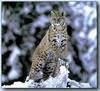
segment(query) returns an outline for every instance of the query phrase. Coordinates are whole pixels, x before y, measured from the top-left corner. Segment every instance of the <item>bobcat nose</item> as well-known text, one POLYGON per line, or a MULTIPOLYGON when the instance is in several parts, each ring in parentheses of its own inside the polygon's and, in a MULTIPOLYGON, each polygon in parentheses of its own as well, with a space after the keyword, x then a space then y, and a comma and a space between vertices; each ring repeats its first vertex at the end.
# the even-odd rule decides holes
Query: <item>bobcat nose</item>
POLYGON ((58 26, 61 24, 57 23, 54 25, 58 26))
POLYGON ((56 28, 57 30, 61 30, 62 28, 60 24, 56 24, 56 28))

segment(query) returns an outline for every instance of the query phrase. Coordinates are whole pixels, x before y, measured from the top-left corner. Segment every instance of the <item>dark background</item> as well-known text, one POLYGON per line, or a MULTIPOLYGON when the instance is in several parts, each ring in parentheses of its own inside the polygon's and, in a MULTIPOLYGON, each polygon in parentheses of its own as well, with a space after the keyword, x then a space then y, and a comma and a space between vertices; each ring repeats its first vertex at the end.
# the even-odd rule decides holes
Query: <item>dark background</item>
POLYGON ((48 29, 50 25, 50 11, 55 9, 57 8, 62 10, 62 11, 66 12, 66 16, 69 17, 70 21, 70 25, 68 27, 68 33, 70 37, 70 42, 71 48, 69 47, 68 55, 67 58, 70 63, 69 72, 70 70, 69 78, 75 80, 79 82, 88 82, 95 85, 93 85, 95 88, 97 77, 96 78, 97 70, 97 13, 96 8, 97 10, 96 2, 2 2, 2 11, 1 9, 2 15, 2 19, 1 23, 2 27, 2 85, 5 84, 11 84, 16 81, 20 81, 24 82, 29 72, 29 71, 31 64, 31 57, 37 45, 38 45, 48 29))

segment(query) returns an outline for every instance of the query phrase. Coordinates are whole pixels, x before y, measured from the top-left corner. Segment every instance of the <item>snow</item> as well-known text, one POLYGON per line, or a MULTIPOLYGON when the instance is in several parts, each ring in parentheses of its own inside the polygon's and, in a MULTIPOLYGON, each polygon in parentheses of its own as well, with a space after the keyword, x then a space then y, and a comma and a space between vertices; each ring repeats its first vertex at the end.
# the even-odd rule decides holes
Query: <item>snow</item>
POLYGON ((88 39, 92 41, 95 41, 97 35, 97 31, 95 27, 93 30, 92 28, 88 35, 88 39))
POLYGON ((25 5, 22 10, 22 13, 27 14, 31 11, 31 7, 25 5))
POLYGON ((7 17, 5 17, 5 12, 8 16, 11 12, 9 10, 5 11, 5 8, 2 9, 1 18, 2 16, 1 23, 2 25, 6 25, 7 23, 7 17))
POLYGON ((69 52, 67 56, 68 63, 70 64, 71 63, 73 59, 71 53, 69 52))
POLYGON ((54 78, 50 76, 46 81, 43 81, 43 80, 39 83, 34 82, 34 80, 27 79, 29 78, 27 77, 25 82, 24 83, 20 82, 15 82, 14 84, 10 85, 5 85, 1 87, 6 88, 90 88, 92 87, 88 84, 90 83, 80 83, 70 79, 68 77, 69 72, 68 69, 67 70, 65 66, 62 66, 60 67, 60 71, 59 75, 58 75, 54 78))
POLYGON ((18 47, 14 46, 12 50, 12 53, 11 53, 9 58, 7 62, 7 65, 11 66, 11 69, 9 73, 8 74, 8 78, 9 80, 18 79, 19 78, 21 74, 20 75, 21 72, 20 65, 17 64, 19 64, 18 61, 18 57, 21 53, 20 49, 18 47))
POLYGON ((18 82, 14 82, 14 84, 12 85, 7 85, 5 87, 5 85, 1 87, 4 88, 27 88, 27 87, 26 83, 18 82))
POLYGON ((49 4, 45 3, 40 3, 42 4, 38 4, 36 7, 36 11, 39 13, 45 13, 47 11, 52 9, 52 8, 49 4))
POLYGON ((14 39, 15 41, 15 38, 11 32, 9 30, 8 33, 4 35, 4 37, 6 44, 11 38, 11 40, 14 39))
POLYGON ((20 75, 18 70, 14 68, 12 68, 8 74, 8 79, 11 80, 19 78, 20 75))
POLYGON ((97 87, 97 73, 93 74, 92 74, 89 80, 90 85, 95 88, 97 87))
POLYGON ((85 88, 91 88, 91 87, 89 83, 80 83, 80 87, 85 88))
MULTIPOLYGON (((70 64, 71 68, 70 69, 73 73, 74 74, 78 74, 80 72, 81 68, 74 63, 72 63, 70 64)), ((73 60, 73 62, 74 62, 74 61, 73 60)))
POLYGON ((7 82, 8 80, 6 75, 2 75, 2 77, 1 81, 3 82, 7 82))
POLYGON ((93 9, 92 13, 89 18, 88 25, 91 26, 92 26, 93 22, 93 19, 96 19, 97 15, 97 13, 95 9, 93 9))
POLYGON ((69 3, 69 5, 75 5, 77 3, 72 1, 67 3, 69 3))
POLYGON ((46 15, 41 15, 36 22, 33 23, 33 26, 36 27, 44 27, 45 25, 45 23, 49 22, 49 17, 45 16, 46 15), (41 21, 42 21, 42 22, 41 23, 41 21))
POLYGON ((34 34, 36 31, 34 26, 32 24, 30 31, 31 34, 34 34))
POLYGON ((13 50, 8 60, 7 64, 12 66, 16 66, 13 64, 16 64, 17 61, 15 60, 18 56, 18 54, 19 56, 21 52, 19 48, 15 46, 14 48, 13 46, 13 50))
POLYGON ((80 31, 82 32, 79 32, 79 37, 83 39, 85 39, 85 37, 86 37, 84 32, 80 31))
POLYGON ((83 8, 85 15, 85 17, 88 17, 93 10, 92 8, 87 5, 83 8))

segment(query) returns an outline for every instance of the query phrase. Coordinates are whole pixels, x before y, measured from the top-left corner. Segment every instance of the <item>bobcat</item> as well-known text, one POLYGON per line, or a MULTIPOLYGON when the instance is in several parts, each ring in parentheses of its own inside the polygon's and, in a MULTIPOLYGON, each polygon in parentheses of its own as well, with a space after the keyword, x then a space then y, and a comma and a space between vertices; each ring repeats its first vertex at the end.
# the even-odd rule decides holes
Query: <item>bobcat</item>
POLYGON ((59 72, 59 67, 60 67, 58 59, 66 60, 67 53, 68 41, 67 26, 68 22, 66 17, 65 16, 64 12, 56 11, 51 11, 51 24, 49 28, 49 29, 44 37, 36 49, 33 55, 32 59, 32 63, 29 75, 29 79, 33 79, 36 82, 40 81, 41 79, 46 80, 47 80, 49 76, 56 77, 59 72))

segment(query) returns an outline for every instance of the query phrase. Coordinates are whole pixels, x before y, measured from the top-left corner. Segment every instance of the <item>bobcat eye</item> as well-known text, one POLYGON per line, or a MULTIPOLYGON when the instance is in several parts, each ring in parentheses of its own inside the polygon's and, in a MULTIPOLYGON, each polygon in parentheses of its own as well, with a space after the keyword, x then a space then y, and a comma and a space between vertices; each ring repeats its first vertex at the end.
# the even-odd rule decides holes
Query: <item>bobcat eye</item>
POLYGON ((58 22, 62 21, 60 20, 62 19, 58 19, 58 22))
POLYGON ((56 21, 56 18, 55 17, 51 18, 55 21, 56 21))

